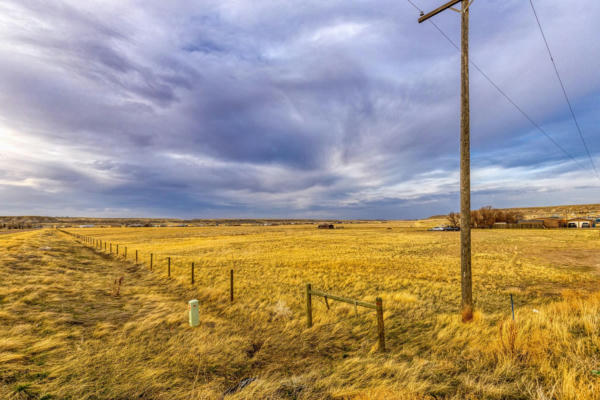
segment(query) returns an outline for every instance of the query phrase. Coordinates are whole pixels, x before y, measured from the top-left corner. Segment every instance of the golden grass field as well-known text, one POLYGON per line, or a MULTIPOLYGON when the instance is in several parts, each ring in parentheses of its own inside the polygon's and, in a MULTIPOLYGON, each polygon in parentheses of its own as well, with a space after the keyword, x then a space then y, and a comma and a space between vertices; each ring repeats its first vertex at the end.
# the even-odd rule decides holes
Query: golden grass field
POLYGON ((120 257, 87 247, 67 234, 49 229, 0 236, 0 399, 217 399, 247 377, 258 379, 224 398, 228 399, 600 399, 600 377, 591 371, 600 369, 600 233, 596 230, 473 230, 473 274, 476 309, 474 322, 464 324, 460 318, 459 232, 427 232, 426 227, 441 221, 429 220, 420 222, 398 222, 343 225, 343 229, 317 230, 314 225, 197 227, 193 228, 104 228, 68 229, 72 233, 88 235, 120 245, 120 257), (383 299, 387 353, 378 353, 375 313, 361 308, 357 317, 352 306, 331 301, 328 312, 322 298, 313 298, 314 326, 306 329, 304 290, 309 281, 314 288, 372 303, 377 295, 383 299), (186 302, 193 298, 201 300, 200 328, 188 327, 186 302), (235 269, 235 302, 229 303, 229 269, 235 269), (511 323, 509 296, 514 294, 517 323, 511 323), (124 277, 119 297, 112 296, 114 279, 124 277), (172 279, 166 279, 166 256, 172 257, 172 279), (195 286, 190 285, 190 262, 195 262, 195 286), (150 252, 155 256, 153 272, 148 267, 150 252), (128 247, 127 261, 122 258, 123 246, 128 247), (134 265, 135 249, 141 265, 134 265))

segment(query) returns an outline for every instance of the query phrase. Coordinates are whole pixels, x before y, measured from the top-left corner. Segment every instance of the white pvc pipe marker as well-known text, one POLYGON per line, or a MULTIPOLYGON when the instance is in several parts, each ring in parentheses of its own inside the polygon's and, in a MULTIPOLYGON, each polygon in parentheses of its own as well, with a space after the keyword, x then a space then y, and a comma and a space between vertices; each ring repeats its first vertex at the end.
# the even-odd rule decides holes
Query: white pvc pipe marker
POLYGON ((195 327, 199 325, 199 304, 198 300, 194 299, 195 300, 191 300, 188 302, 189 318, 189 324, 191 327, 195 327))

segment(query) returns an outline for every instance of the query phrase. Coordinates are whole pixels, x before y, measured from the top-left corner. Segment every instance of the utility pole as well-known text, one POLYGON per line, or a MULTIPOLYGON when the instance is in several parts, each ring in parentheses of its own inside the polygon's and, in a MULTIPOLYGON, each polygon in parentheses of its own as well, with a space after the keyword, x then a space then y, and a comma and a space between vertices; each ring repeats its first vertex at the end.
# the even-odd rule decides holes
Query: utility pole
POLYGON ((471 265, 471 216, 470 193, 470 130, 469 85, 469 48, 468 44, 469 34, 469 8, 474 0, 452 0, 427 14, 420 16, 417 22, 421 23, 446 10, 451 9, 461 14, 461 108, 460 131, 460 189, 461 211, 460 225, 461 249, 461 277, 462 311, 463 321, 468 321, 472 319, 473 305, 471 265), (451 8, 459 2, 461 3, 461 10, 451 8))

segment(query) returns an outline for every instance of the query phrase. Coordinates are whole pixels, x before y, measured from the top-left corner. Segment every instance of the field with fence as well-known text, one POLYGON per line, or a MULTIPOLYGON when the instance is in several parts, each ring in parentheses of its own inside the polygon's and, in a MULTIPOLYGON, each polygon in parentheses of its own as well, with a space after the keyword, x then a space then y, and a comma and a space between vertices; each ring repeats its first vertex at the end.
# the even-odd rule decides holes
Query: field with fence
MULTIPOLYGON (((600 398, 600 298, 599 294, 600 238, 597 230, 476 230, 473 234, 473 275, 476 310, 474 322, 463 324, 460 319, 459 232, 428 232, 425 225, 390 222, 343 225, 343 229, 324 230, 308 225, 138 228, 89 228, 28 232, 0 237, 0 250, 5 254, 0 269, 6 286, 0 289, 0 325, 10 337, 10 324, 23 309, 40 307, 48 296, 29 294, 49 291, 48 286, 69 286, 61 269, 80 264, 75 285, 82 290, 95 287, 99 310, 88 330, 77 326, 86 362, 74 359, 48 369, 49 383, 32 380, 24 391, 40 394, 47 389, 60 395, 80 397, 86 388, 102 398, 218 398, 227 392, 227 398, 504 398, 567 399, 600 398), (312 327, 307 327, 306 286, 309 282, 314 290, 370 304, 382 298, 386 351, 381 351, 375 310, 321 297, 312 297, 312 327), (107 370, 122 372, 108 380, 83 367, 99 357, 91 343, 104 346, 102 362, 116 363, 107 370), (188 328, 184 304, 192 298, 200 299, 201 327, 188 328), (114 295, 114 280, 124 276, 118 297, 114 295), (34 261, 44 260, 49 267, 35 270, 34 261), (123 312, 137 303, 145 312, 123 312), (27 277, 17 277, 20 265, 28 270, 27 277), (515 318, 512 322, 510 294, 514 298, 515 318), (231 274, 234 270, 233 298, 231 302, 231 274), (105 350, 118 355, 113 362, 105 350)), ((0 360, 26 371, 31 358, 25 345, 0 340, 0 360)), ((61 336, 56 351, 71 342, 71 334, 56 328, 51 335, 61 336)), ((10 395, 23 376, 17 372, 5 391, 10 395)), ((54 289, 49 296, 59 304, 62 291, 54 289)), ((31 341, 44 332, 33 331, 31 341)))

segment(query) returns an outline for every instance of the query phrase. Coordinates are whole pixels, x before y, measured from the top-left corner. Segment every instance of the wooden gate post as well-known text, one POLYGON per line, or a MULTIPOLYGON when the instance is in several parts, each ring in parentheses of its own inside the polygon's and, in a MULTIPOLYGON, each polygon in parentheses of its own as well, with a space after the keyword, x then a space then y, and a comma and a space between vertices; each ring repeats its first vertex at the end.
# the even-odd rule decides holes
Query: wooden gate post
POLYGON ((312 317, 312 312, 311 291, 311 285, 309 282, 306 286, 306 302, 307 322, 307 328, 311 328, 313 324, 312 317))
POLYGON ((230 271, 230 301, 233 302, 234 300, 234 271, 232 268, 230 271))
POLYGON ((379 345, 379 351, 385 352, 385 345, 384 324, 383 313, 382 300, 379 296, 376 299, 377 322, 378 327, 379 345))

